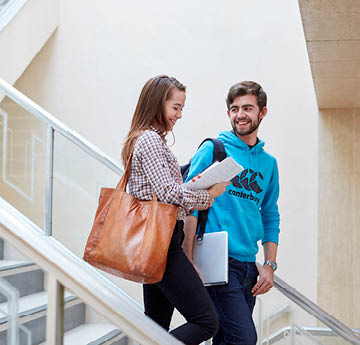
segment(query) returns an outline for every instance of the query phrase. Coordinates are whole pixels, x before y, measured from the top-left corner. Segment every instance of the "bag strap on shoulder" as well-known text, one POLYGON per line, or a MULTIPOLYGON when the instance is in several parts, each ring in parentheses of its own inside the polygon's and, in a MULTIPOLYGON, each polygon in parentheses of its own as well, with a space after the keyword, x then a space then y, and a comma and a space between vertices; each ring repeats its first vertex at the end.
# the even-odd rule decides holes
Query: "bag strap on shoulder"
POLYGON ((130 177, 131 160, 132 160, 133 153, 136 141, 138 137, 137 137, 135 138, 134 138, 132 143, 131 146, 130 154, 129 155, 125 166, 123 175, 120 180, 115 189, 125 191, 126 189, 127 184, 130 177))

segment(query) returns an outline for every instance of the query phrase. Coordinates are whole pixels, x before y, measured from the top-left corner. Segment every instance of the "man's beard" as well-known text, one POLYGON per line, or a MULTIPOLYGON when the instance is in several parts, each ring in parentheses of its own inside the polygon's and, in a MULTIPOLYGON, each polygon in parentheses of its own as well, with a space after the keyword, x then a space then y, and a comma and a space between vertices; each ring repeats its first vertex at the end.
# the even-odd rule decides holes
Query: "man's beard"
POLYGON ((235 133, 239 136, 246 136, 251 134, 255 131, 256 131, 259 126, 261 121, 260 117, 260 113, 259 112, 257 119, 257 121, 251 121, 250 126, 250 128, 246 129, 237 129, 235 121, 232 121, 232 127, 235 133))

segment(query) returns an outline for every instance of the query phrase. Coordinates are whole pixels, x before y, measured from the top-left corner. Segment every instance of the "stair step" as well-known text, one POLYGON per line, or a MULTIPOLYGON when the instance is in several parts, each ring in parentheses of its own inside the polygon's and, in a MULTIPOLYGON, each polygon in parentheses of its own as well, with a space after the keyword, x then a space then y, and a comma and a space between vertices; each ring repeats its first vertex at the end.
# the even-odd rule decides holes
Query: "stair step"
MULTIPOLYGON (((64 345, 98 345, 103 344, 107 341, 116 337, 120 335, 121 331, 111 324, 94 323, 92 324, 84 324, 77 327, 69 331, 64 334, 64 345)), ((127 338, 123 338, 123 342, 117 342, 117 344, 127 344, 127 338)), ((39 344, 42 345, 46 345, 46 342, 39 344)))
MULTIPOLYGON (((21 297, 33 294, 44 291, 44 272, 40 269, 35 269, 35 271, 31 265, 27 267, 20 266, 21 271, 15 268, 13 269, 5 270, 5 275, 1 274, 1 276, 19 291, 19 296, 21 297)), ((0 293, 0 303, 6 302, 6 298, 0 293)))
MULTIPOLYGON (((47 292, 42 292, 23 297, 19 299, 19 322, 31 332, 32 341, 32 345, 38 344, 44 341, 46 332, 47 298, 47 292)), ((85 305, 81 300, 66 291, 65 293, 64 328, 66 332, 84 323, 85 321, 85 305)), ((0 319, 0 344, 6 344, 7 328, 7 317, 1 312, 0 319)), ((23 331, 20 331, 20 344, 25 344, 26 342, 23 331)), ((7 312, 7 306, 4 302, 0 307, 3 311, 7 312)))
MULTIPOLYGON (((36 293, 26 296, 19 298, 19 317, 22 317, 28 315, 34 314, 47 309, 48 296, 46 291, 36 293)), ((7 322, 7 318, 4 313, 8 313, 8 304, 9 303, 5 302, 0 304, 0 324, 7 322)), ((65 302, 69 302, 77 298, 70 293, 71 292, 65 291, 65 302)))

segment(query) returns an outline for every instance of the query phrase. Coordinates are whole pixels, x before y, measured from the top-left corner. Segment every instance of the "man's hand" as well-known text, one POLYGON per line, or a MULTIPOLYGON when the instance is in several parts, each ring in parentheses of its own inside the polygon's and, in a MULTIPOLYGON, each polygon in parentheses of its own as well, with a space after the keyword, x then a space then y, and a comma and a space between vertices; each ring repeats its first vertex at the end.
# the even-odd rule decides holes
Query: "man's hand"
POLYGON ((192 263, 194 267, 202 282, 204 282, 204 281, 201 275, 199 268, 197 267, 198 266, 193 263, 195 262, 190 262, 192 263))
POLYGON ((257 268, 259 273, 259 279, 258 281, 252 289, 252 293, 254 297, 255 296, 266 293, 267 292, 273 287, 274 283, 273 284, 274 276, 274 272, 270 266, 266 265, 262 266, 257 264, 257 268))
POLYGON ((209 188, 208 191, 210 194, 211 199, 214 199, 219 196, 225 192, 227 187, 231 182, 232 181, 228 181, 226 182, 218 183, 209 188))
POLYGON ((192 255, 193 249, 193 244, 195 239, 195 235, 197 224, 197 218, 194 216, 187 216, 184 222, 184 233, 185 235, 183 243, 183 248, 184 252, 188 259, 193 265, 201 280, 203 281, 199 270, 197 266, 194 264, 192 255))

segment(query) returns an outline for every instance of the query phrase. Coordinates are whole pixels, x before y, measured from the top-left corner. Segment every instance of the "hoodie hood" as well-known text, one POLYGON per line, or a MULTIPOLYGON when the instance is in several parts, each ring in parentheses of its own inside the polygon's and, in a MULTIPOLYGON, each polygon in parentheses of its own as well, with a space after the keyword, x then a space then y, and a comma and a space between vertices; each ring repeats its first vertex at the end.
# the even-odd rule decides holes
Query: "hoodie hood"
POLYGON ((258 171, 259 167, 259 160, 264 152, 263 148, 265 144, 262 140, 258 139, 258 143, 251 148, 242 140, 231 131, 221 131, 218 137, 223 142, 225 147, 228 152, 228 155, 232 156, 237 161, 236 157, 242 156, 242 163, 238 162, 238 163, 242 164, 243 168, 245 169, 249 168, 258 171))
POLYGON ((250 149, 248 145, 231 131, 223 131, 219 134, 218 138, 224 142, 226 145, 226 143, 236 147, 237 148, 246 151, 253 151, 259 152, 264 149, 263 148, 265 144, 265 142, 261 140, 258 141, 256 145, 252 148, 250 149))

